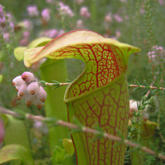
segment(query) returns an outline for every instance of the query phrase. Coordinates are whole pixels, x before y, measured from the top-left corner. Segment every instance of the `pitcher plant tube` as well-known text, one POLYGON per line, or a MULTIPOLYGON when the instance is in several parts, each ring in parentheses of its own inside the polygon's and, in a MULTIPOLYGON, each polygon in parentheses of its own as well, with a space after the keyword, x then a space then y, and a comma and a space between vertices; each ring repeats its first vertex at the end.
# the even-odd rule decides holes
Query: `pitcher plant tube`
MULTIPOLYGON (((69 58, 74 58, 83 60, 86 66, 82 74, 69 85, 65 93, 64 100, 68 108, 68 122, 74 122, 75 118, 83 125, 93 128, 99 126, 103 131, 117 136, 120 132, 124 138, 127 136, 128 121, 129 115, 129 99, 127 82, 126 77, 126 73, 129 55, 140 51, 140 49, 127 44, 121 43, 113 39, 105 38, 98 33, 86 30, 79 30, 66 33, 53 40, 43 47, 27 49, 24 54, 24 62, 27 67, 45 57, 57 60, 69 58)), ((113 165, 124 164, 124 157, 126 148, 124 144, 118 145, 116 146, 117 142, 111 141, 101 138, 94 140, 94 134, 78 132, 72 134, 72 138, 76 152, 77 164, 82 165, 86 164, 95 165, 109 164, 113 165)), ((59 111, 58 109, 54 109, 54 111, 59 111)), ((60 70, 56 71, 60 73, 60 70)))

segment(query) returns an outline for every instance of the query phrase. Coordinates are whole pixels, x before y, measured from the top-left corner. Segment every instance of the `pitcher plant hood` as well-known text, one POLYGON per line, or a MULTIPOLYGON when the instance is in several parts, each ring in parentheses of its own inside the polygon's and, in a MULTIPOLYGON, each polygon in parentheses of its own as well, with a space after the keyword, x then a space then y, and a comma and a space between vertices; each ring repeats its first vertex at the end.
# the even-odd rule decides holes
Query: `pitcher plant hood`
POLYGON ((126 71, 129 55, 132 53, 139 52, 140 50, 139 48, 123 43, 113 39, 103 37, 103 36, 95 32, 87 30, 75 30, 77 31, 72 31, 64 34, 56 38, 43 47, 39 47, 26 50, 24 54, 24 64, 28 67, 42 58, 47 57, 52 59, 56 59, 75 58, 83 60, 86 65, 84 72, 79 76, 79 78, 74 81, 70 87, 72 91, 69 95, 65 96, 68 98, 74 97, 80 95, 96 88, 104 86, 109 83, 116 78, 126 71), (75 86, 77 83, 77 87, 73 89, 71 86, 75 86), (88 81, 90 78, 90 82, 88 81))

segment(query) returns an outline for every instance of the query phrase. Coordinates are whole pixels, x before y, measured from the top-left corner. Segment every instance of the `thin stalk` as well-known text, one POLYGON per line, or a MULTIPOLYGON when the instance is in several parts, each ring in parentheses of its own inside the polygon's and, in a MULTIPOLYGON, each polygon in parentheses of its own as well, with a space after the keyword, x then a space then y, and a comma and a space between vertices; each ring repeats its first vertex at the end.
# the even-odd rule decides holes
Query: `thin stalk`
MULTIPOLYGON (((53 125, 58 125, 69 128, 69 129, 73 129, 77 131, 81 131, 86 133, 90 133, 96 135, 102 135, 102 137, 106 138, 113 141, 121 142, 127 145, 132 147, 137 148, 152 155, 156 156, 160 159, 165 160, 165 155, 156 152, 144 146, 137 144, 126 139, 109 134, 108 133, 99 131, 95 129, 83 126, 84 127, 80 127, 75 124, 71 123, 61 120, 55 120, 57 119, 52 120, 52 118, 48 118, 41 116, 36 116, 31 114, 25 113, 27 114, 23 117, 29 120, 35 121, 48 122, 52 121, 55 124, 53 125)), ((2 107, 0 107, 0 112, 2 113, 11 115, 17 117, 21 117, 20 114, 13 112, 12 111, 2 107)))

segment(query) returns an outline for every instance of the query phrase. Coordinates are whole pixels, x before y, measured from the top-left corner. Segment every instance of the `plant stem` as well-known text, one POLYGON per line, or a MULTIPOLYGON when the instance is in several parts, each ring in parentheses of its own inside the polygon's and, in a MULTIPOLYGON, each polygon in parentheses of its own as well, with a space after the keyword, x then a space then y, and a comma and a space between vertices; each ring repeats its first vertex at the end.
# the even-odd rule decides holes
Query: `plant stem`
MULTIPOLYGON (((86 127, 84 126, 80 128, 80 127, 75 124, 67 122, 62 120, 58 120, 54 119, 53 121, 54 125, 58 125, 62 126, 79 131, 80 131, 97 135, 101 135, 102 133, 102 137, 106 138, 113 141, 121 142, 129 146, 140 149, 143 151, 155 156, 163 160, 165 160, 165 155, 163 155, 152 150, 146 147, 132 142, 126 139, 123 139, 119 137, 109 134, 108 133, 99 131, 92 128, 86 127)), ((44 122, 51 121, 52 121, 52 119, 43 117, 41 116, 35 116, 31 114, 26 114, 24 117, 27 119, 35 121, 35 120, 44 122)), ((11 115, 17 117, 21 117, 20 115, 5 108, 1 107, 0 108, 0 112, 2 113, 11 115)))

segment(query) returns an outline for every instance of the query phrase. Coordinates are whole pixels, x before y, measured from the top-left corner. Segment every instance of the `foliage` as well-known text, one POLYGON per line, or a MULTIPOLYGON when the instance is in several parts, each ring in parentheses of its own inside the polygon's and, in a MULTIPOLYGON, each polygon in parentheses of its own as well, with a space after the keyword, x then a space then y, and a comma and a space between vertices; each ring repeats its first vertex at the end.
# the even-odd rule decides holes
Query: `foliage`
POLYGON ((25 164, 29 165, 33 165, 33 160, 30 153, 27 149, 20 145, 10 144, 11 145, 7 145, 3 147, 0 151, 0 164, 4 163, 8 161, 15 160, 22 160, 24 163, 25 164))
MULTIPOLYGON (((82 73, 85 67, 84 63, 80 60, 76 59, 56 60, 50 60, 43 59, 34 63, 28 70, 23 63, 24 57, 22 53, 30 48, 37 50, 42 49, 37 47, 41 47, 47 44, 51 40, 58 37, 65 32, 80 29, 87 29, 99 33, 107 38, 111 38, 139 47, 142 52, 135 53, 130 56, 128 63, 127 77, 129 84, 129 94, 130 100, 134 100, 138 104, 130 119, 131 124, 128 128, 127 139, 143 146, 145 145, 157 153, 165 154, 165 130, 164 126, 165 122, 165 113, 164 109, 165 105, 164 74, 165 52, 164 47, 165 43, 164 22, 164 1, 160 0, 148 0, 142 1, 138 0, 134 1, 130 0, 93 0, 89 1, 81 0, 72 0, 68 1, 64 0, 50 0, 36 1, 6 0, 0 2, 0 42, 0 108, 5 107, 22 115, 16 118, 0 116, 5 124, 5 128, 6 136, 2 148, 0 143, 0 154, 8 145, 6 144, 14 145, 8 149, 12 151, 12 159, 17 159, 24 155, 24 151, 29 153, 29 161, 32 153, 35 164, 54 164, 59 163, 76 164, 76 153, 74 153, 72 143, 68 143, 70 138, 70 134, 77 134, 83 131, 84 124, 77 119, 72 119, 74 123, 83 129, 69 131, 68 128, 57 126, 52 122, 57 118, 67 122, 67 111, 63 99, 66 85, 68 85, 82 73), (34 105, 27 108, 23 101, 17 100, 16 92, 11 83, 13 78, 23 73, 26 70, 31 71, 39 78, 38 82, 47 90, 48 97, 43 108, 39 111, 34 105), (155 123, 151 138, 148 142, 144 137, 144 125, 148 123, 155 123), (28 113, 39 116, 45 116, 50 119, 52 117, 52 121, 43 122, 37 120, 31 121, 24 117, 28 113), (19 133, 14 130, 20 130, 19 139, 15 138, 14 133, 19 133), (143 121, 146 113, 149 121, 143 121), (18 151, 20 147, 23 152, 18 151), (19 147, 16 144, 22 145, 19 147)), ((127 146, 127 151, 125 157, 125 164, 136 164, 135 161, 145 165, 152 164, 164 164, 165 161, 147 153, 142 153, 138 147, 134 149, 127 146)), ((92 138, 93 143, 99 141, 103 138, 102 129, 98 123, 94 126, 95 130, 101 130, 101 134, 97 137, 92 138)), ((124 140, 120 143, 115 143, 114 148, 119 146, 125 140, 119 129, 115 129, 116 135, 124 140)), ((47 47, 52 50, 51 43, 47 47)), ((6 160, 11 158, 8 153, 6 160)), ((74 40, 68 40, 71 44, 74 40)))

